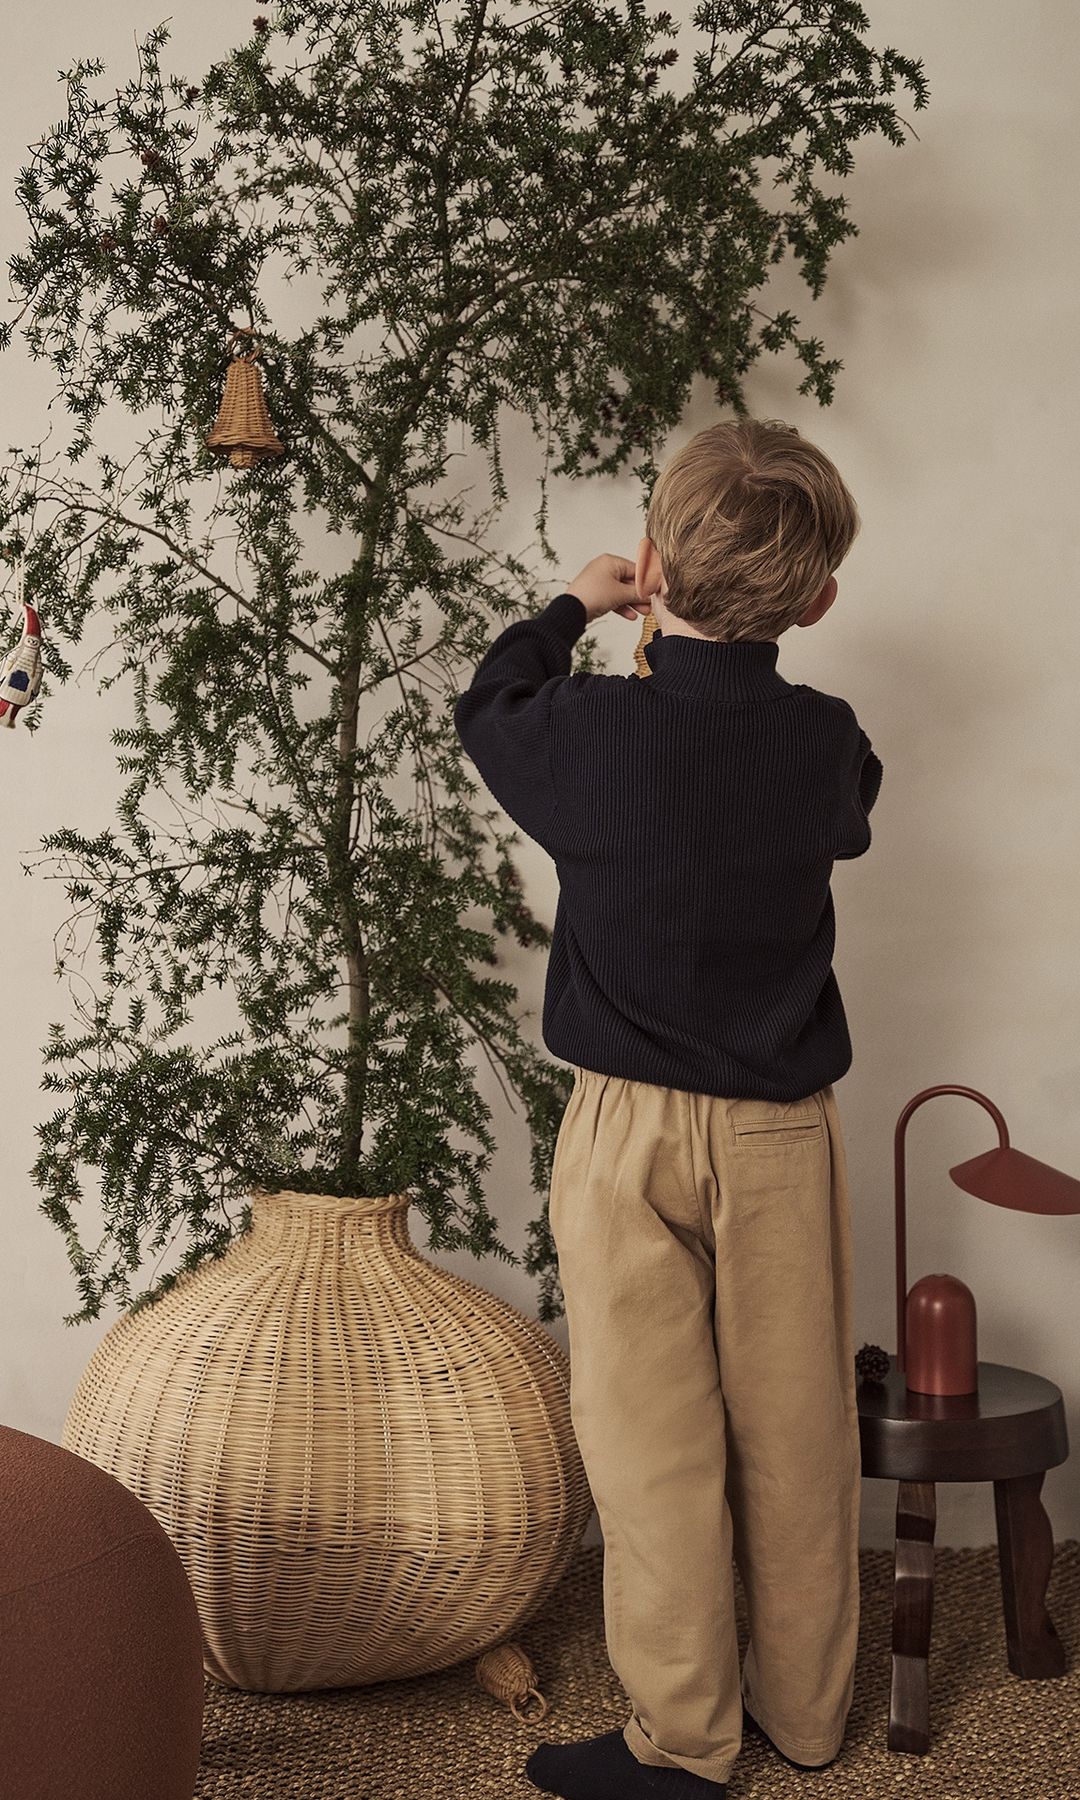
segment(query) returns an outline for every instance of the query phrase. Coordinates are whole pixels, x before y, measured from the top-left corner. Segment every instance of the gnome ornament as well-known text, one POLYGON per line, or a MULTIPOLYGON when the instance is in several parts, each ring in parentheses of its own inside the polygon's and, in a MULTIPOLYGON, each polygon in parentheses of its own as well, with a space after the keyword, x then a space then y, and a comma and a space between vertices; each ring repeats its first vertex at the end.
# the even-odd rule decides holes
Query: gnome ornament
POLYGON ((20 562, 20 584, 19 601, 24 613, 24 630, 22 638, 9 650, 0 662, 0 727, 14 728, 18 714, 29 706, 39 691, 42 679, 41 628, 38 612, 24 597, 22 567, 20 562))
POLYGON ((267 458, 283 454, 284 446, 276 434, 267 409, 257 362, 261 347, 250 328, 235 328, 230 335, 229 347, 232 352, 218 415, 213 428, 206 438, 207 445, 227 456, 230 467, 246 469, 267 458))

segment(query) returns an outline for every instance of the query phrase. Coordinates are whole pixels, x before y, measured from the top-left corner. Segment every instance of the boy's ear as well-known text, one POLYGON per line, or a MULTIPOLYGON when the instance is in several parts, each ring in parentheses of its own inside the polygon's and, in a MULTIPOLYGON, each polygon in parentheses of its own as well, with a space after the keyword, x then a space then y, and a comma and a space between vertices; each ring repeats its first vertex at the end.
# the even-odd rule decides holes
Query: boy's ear
POLYGON ((643 536, 640 541, 635 564, 635 585, 639 600, 649 600, 652 596, 663 584, 664 578, 658 550, 649 536, 643 536))
POLYGON ((829 609, 835 600, 838 589, 837 579, 831 574, 820 592, 795 622, 800 627, 809 626, 818 621, 829 609))

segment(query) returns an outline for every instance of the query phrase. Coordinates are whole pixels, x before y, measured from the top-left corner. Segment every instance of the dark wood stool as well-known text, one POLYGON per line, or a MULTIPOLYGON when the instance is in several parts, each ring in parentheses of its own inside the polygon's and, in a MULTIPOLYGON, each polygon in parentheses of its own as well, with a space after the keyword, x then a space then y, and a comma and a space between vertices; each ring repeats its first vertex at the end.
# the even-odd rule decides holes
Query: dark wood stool
POLYGON ((889 1749, 924 1754, 930 1747, 928 1662, 933 1600, 933 1546, 936 1517, 935 1482, 992 1480, 993 1484, 1009 1668, 1024 1679, 1060 1676, 1066 1669, 1065 1651, 1044 1606, 1054 1549, 1051 1524, 1039 1496, 1046 1470, 1065 1461, 1069 1448, 1062 1394, 1055 1384, 1037 1375, 997 1363, 978 1363, 978 1393, 960 1396, 911 1394, 893 1356, 883 1383, 857 1382, 863 1475, 898 1481, 890 1709, 887 1741, 889 1749))

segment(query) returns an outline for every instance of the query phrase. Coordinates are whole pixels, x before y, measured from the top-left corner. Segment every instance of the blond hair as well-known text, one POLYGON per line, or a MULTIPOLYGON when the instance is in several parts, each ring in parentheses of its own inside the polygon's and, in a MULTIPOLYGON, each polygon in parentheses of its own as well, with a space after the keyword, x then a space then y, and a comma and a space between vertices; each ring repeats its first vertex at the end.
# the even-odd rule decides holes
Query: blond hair
POLYGON ((795 622, 843 560, 860 526, 856 504, 835 467, 825 453, 784 422, 739 417, 702 430, 665 463, 653 485, 644 528, 658 550, 666 582, 665 603, 673 614, 710 636, 725 639, 773 639, 795 622))

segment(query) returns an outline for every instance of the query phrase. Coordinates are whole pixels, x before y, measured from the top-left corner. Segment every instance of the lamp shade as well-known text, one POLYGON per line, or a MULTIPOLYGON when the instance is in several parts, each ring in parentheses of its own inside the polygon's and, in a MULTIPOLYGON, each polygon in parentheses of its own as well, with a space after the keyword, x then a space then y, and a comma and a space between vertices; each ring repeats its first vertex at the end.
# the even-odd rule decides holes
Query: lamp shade
POLYGON ((949 1172, 954 1182, 965 1191, 990 1203, 1010 1209, 1045 1215, 1080 1214, 1080 1181, 1061 1171, 1012 1147, 995 1147, 951 1168, 949 1172))

